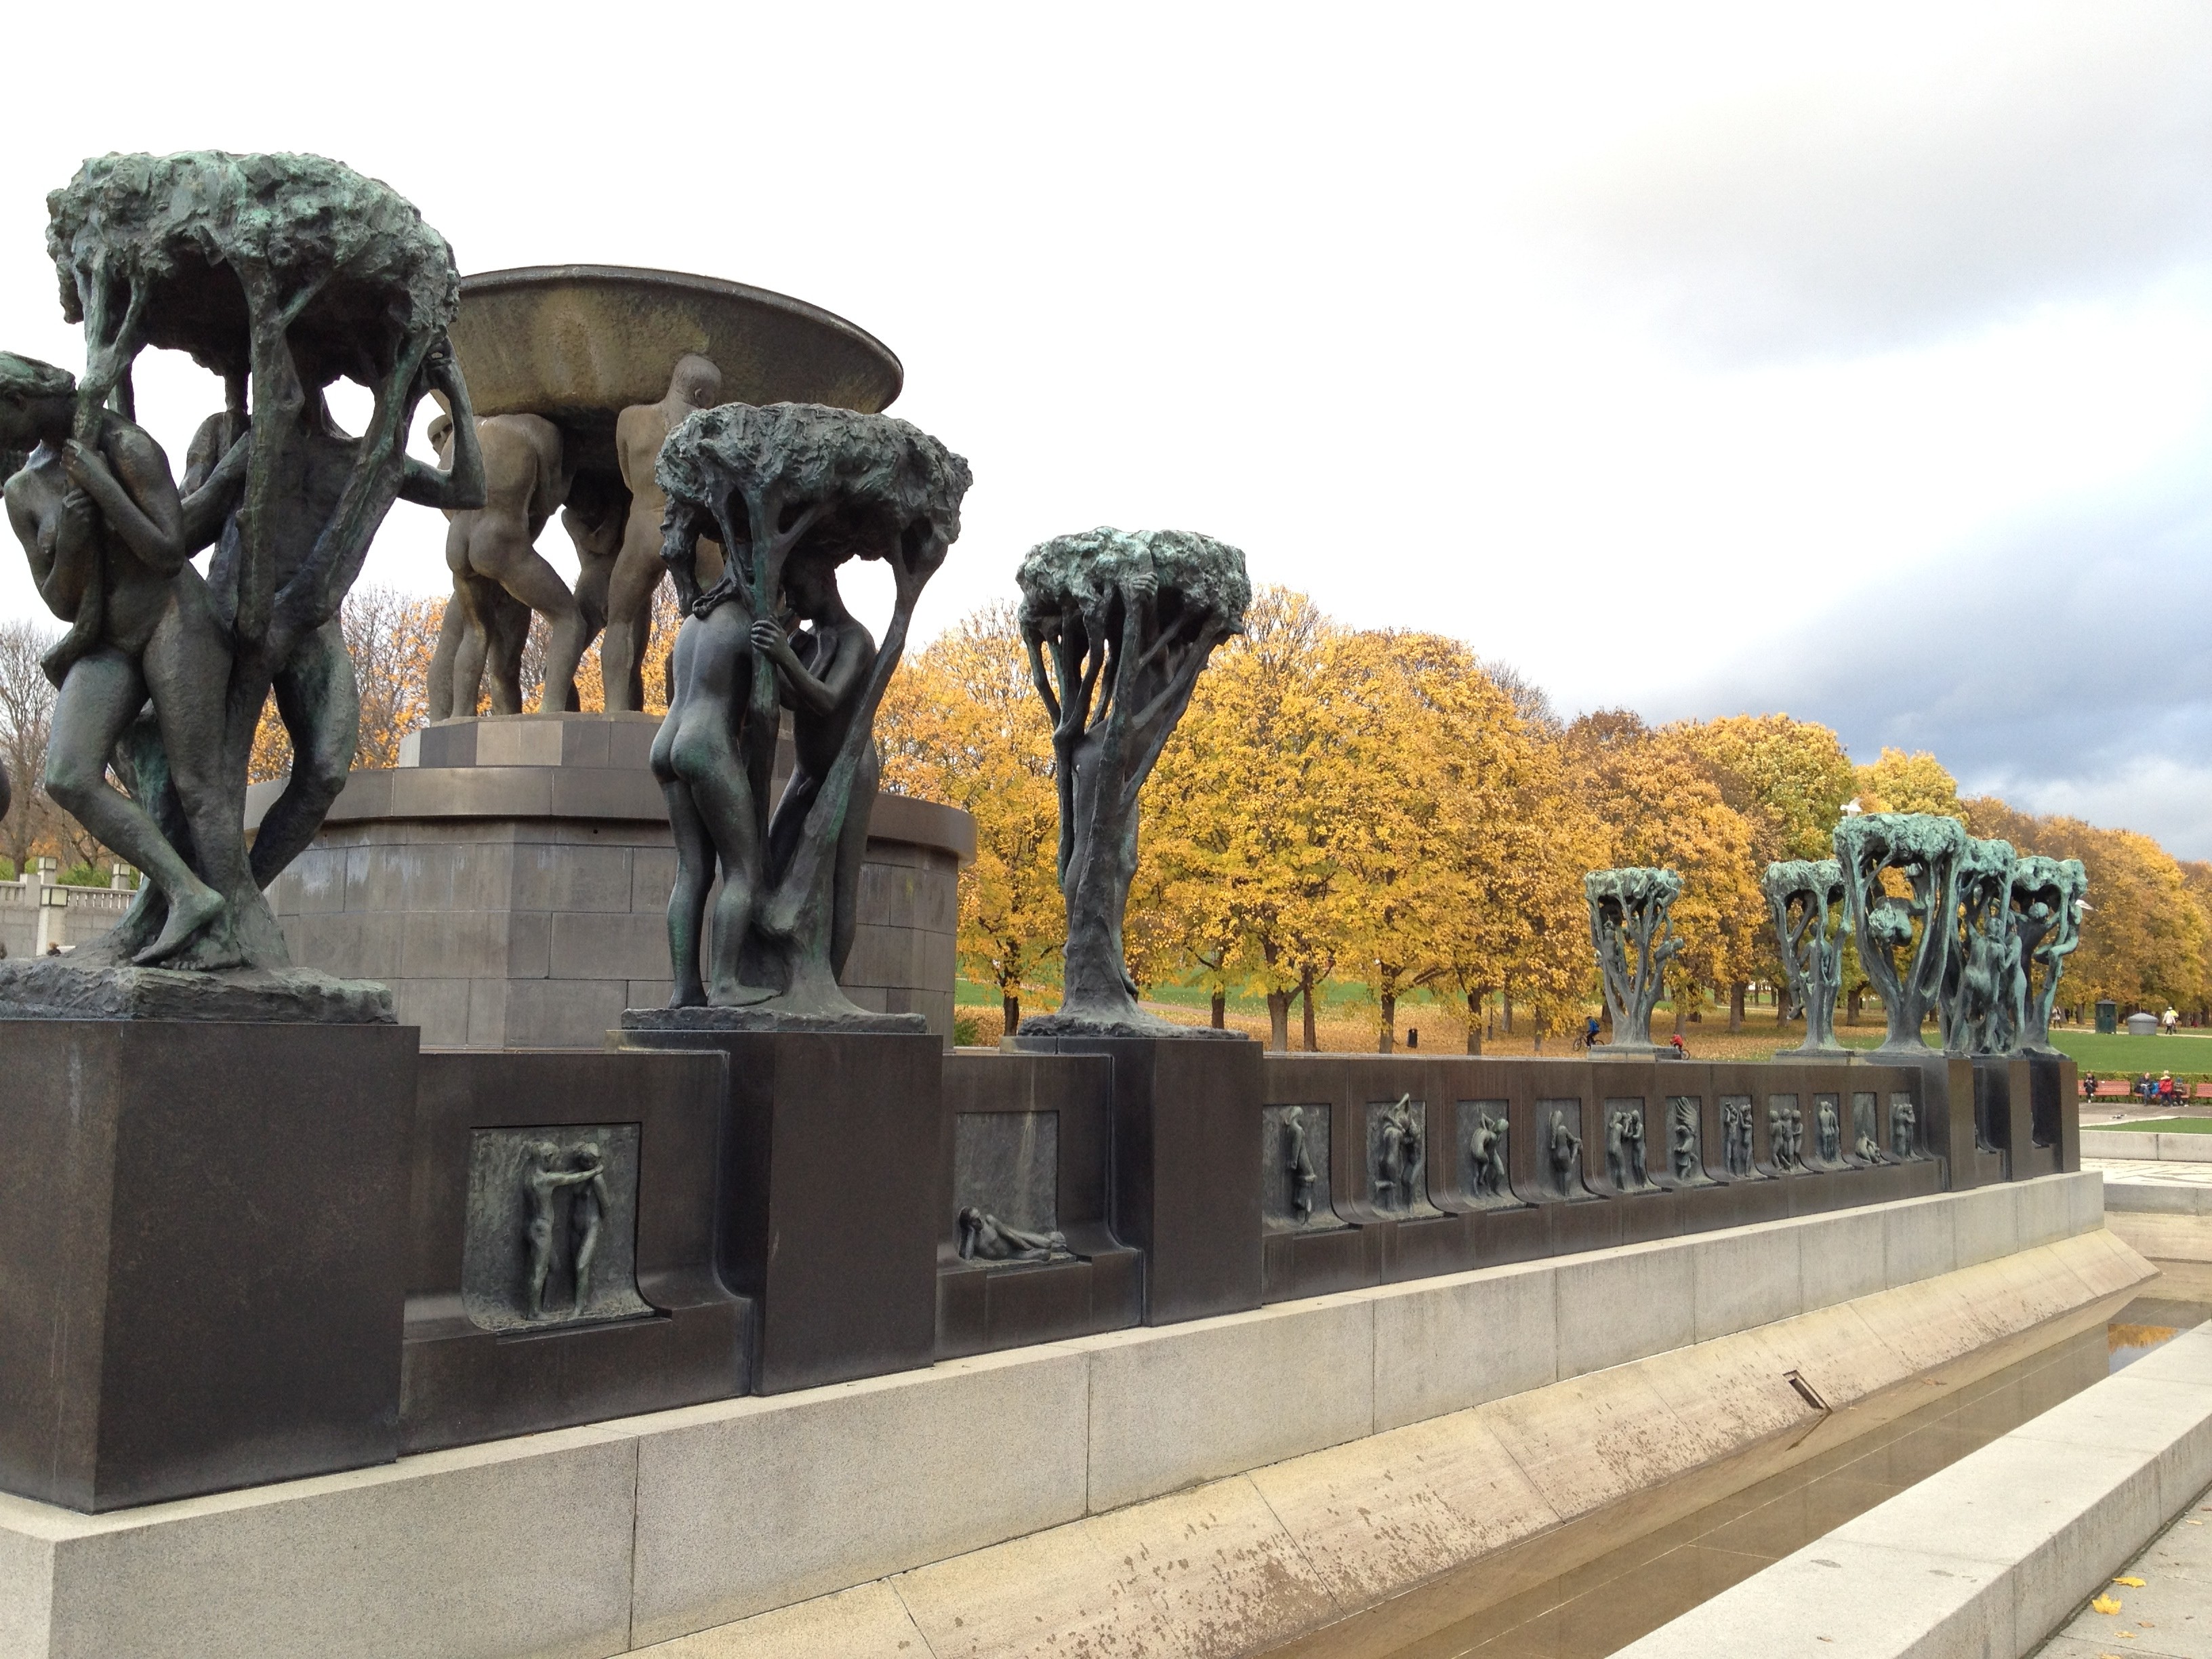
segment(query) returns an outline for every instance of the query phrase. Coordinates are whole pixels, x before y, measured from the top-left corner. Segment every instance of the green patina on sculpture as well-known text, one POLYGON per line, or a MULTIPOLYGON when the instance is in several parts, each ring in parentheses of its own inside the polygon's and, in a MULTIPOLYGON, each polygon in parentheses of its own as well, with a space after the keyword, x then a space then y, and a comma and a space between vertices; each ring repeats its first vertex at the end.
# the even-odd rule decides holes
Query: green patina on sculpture
POLYGON ((1051 717, 1060 805, 1059 875, 1067 917, 1062 1002, 1057 1012, 1024 1021, 1023 1034, 1218 1037, 1231 1034, 1179 1025, 1141 1011, 1126 963, 1121 934, 1128 890, 1136 867, 1139 793, 1214 648, 1241 630, 1251 595, 1242 551, 1200 534, 1175 531, 1128 532, 1104 527, 1047 541, 1030 550, 1019 568, 1020 621, 1036 687, 1051 717))
POLYGON ((159 962, 172 968, 282 969, 285 943, 260 892, 310 841, 343 781, 356 744, 357 690, 335 617, 390 503, 401 495, 434 507, 481 506, 481 473, 473 444, 459 445, 450 474, 408 459, 404 447, 414 409, 434 388, 467 416, 466 392, 443 337, 458 305, 458 276, 447 245, 390 188, 320 156, 195 154, 95 159, 49 199, 49 240, 65 317, 84 325, 87 363, 80 381, 15 358, 0 376, 1 425, 38 446, 7 486, 10 511, 44 598, 70 627, 46 663, 61 690, 47 777, 99 837, 155 877, 110 938, 71 958, 75 969, 159 962), (159 449, 131 419, 132 362, 148 345, 182 349, 224 378, 227 405, 196 434, 180 489, 159 449), (259 716, 273 687, 293 743, 296 765, 248 854, 242 832, 246 769, 259 716), (366 433, 352 437, 331 421, 323 390, 341 375, 360 381, 374 398, 366 433), (131 793, 118 797, 99 782, 111 762, 131 793), (189 560, 212 543, 218 550, 204 581, 189 560), (64 417, 47 380, 57 375, 70 407, 64 417))
POLYGON ((1673 932, 1669 909, 1682 890, 1681 877, 1668 868, 1627 867, 1589 872, 1584 879, 1592 943, 1599 962, 1604 996, 1613 1023, 1613 1038, 1606 1048, 1617 1053, 1650 1053, 1652 1048, 1650 1019, 1662 991, 1665 968, 1684 946, 1673 932))
POLYGON ((1947 930, 1947 957, 1939 1018, 1945 1053, 1964 1056, 2011 1053, 2015 1045, 2014 981, 2020 971, 2020 941, 2014 933, 2011 895, 2016 854, 2008 842, 1969 836, 1956 863, 1954 874, 1955 921, 1947 930))
POLYGON ((1804 1013, 1806 1033, 1800 1052, 1832 1053, 1842 1049, 1833 1035, 1834 1006, 1840 984, 1844 881, 1840 864, 1832 860, 1777 861, 1767 866, 1760 883, 1771 908, 1778 951, 1791 996, 1804 1013))
POLYGON ((2065 958, 2079 947, 2081 915, 2088 884, 2083 862, 2027 854, 2015 860, 2010 884, 2013 928, 2020 948, 2011 955, 2012 971, 2006 1000, 2018 1051, 2043 1054, 2057 1054, 2049 1039, 2049 1027, 2065 958))
POLYGON ((656 476, 668 496, 662 549, 686 617, 672 650, 674 694, 652 759, 669 801, 680 865, 669 915, 676 1015, 632 1010, 627 1024, 730 1023, 744 1009, 748 1024, 920 1024, 919 1015, 875 1016, 851 1003, 836 981, 854 937, 855 896, 878 765, 872 727, 878 702, 902 653, 916 600, 957 536, 969 466, 936 440, 901 419, 814 404, 725 405, 690 416, 668 436, 656 476), (850 557, 884 560, 895 580, 893 614, 880 648, 841 602, 834 571, 850 557), (781 706, 792 708, 797 764, 771 817, 769 792, 781 706), (696 547, 702 535, 718 539, 727 554, 724 576, 703 592, 696 582, 696 547), (719 872, 710 965, 701 963, 708 896, 719 872))
POLYGON ((1928 1052, 1920 1028, 1940 999, 1955 921, 1955 870, 1969 837, 1958 820, 1936 815, 1878 813, 1847 817, 1834 830, 1833 845, 1844 877, 1846 913, 1863 967, 1886 1006, 1888 1032, 1878 1053, 1917 1057, 1928 1052), (1909 897, 1887 894, 1881 884, 1882 871, 1899 870, 1911 887, 1909 897))

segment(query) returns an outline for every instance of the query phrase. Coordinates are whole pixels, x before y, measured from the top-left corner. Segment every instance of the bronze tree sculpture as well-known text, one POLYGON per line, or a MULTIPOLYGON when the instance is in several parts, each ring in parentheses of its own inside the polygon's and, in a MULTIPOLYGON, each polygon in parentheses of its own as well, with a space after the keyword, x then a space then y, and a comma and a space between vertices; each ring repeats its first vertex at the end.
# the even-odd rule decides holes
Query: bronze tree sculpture
POLYGON ((1627 867, 1589 872, 1584 878, 1592 944, 1600 966, 1604 996, 1613 1023, 1613 1039, 1606 1047, 1617 1053, 1651 1053, 1650 1019, 1662 990, 1665 968, 1684 946, 1673 930, 1669 908, 1681 893, 1681 878, 1671 869, 1627 867))
POLYGON ((2020 965, 2020 941, 2013 931, 2012 887, 2015 854, 2008 841, 1968 837, 1955 866, 1955 918, 1946 929, 1947 957, 1939 1017, 1945 1051, 1956 1056, 2009 1053, 2014 1044, 2014 992, 2020 965))
POLYGON ((1957 820, 1936 815, 1877 813, 1846 817, 1834 830, 1834 848, 1844 877, 1846 913, 1863 967, 1886 1006, 1887 1032, 1879 1053, 1917 1057, 1928 1052, 1920 1028, 1940 999, 1951 937, 1955 931, 1956 866, 1965 849, 1967 835, 1957 820), (1898 870, 1909 885, 1909 896, 1890 895, 1882 885, 1882 872, 1898 870))
POLYGON ((1767 866, 1761 884, 1772 911, 1778 948, 1791 995, 1806 1017, 1806 1033, 1800 1052, 1828 1053, 1841 1049, 1833 1035, 1834 1006, 1839 988, 1844 883, 1840 865, 1832 860, 1777 861, 1767 866))
MULTIPOLYGON (((652 759, 668 799, 680 865, 669 915, 675 1011, 708 1010, 708 1024, 920 1025, 919 1015, 872 1015, 846 997, 836 981, 854 936, 854 902, 878 765, 872 728, 876 708, 902 651, 916 600, 959 533, 959 508, 971 477, 966 462, 905 421, 817 404, 729 405, 691 415, 669 437, 658 459, 658 482, 668 496, 663 550, 685 617, 672 651, 674 695, 652 759), (834 571, 850 557, 884 560, 895 580, 894 611, 880 647, 842 606, 834 571), (772 817, 769 798, 781 707, 792 708, 797 765, 772 817), (722 576, 702 592, 696 560, 702 535, 714 536, 727 552, 722 576), (709 963, 702 963, 708 891, 720 875, 709 963)), ((647 1011, 632 1011, 631 1024, 659 1023, 647 1011)))
POLYGON ((444 337, 457 306, 458 277, 447 245, 390 188, 320 156, 196 154, 111 155, 91 161, 49 200, 48 248, 58 271, 64 317, 84 325, 88 354, 65 446, 47 440, 9 486, 11 509, 55 464, 89 507, 64 503, 64 513, 96 526, 90 536, 58 538, 48 568, 32 550, 43 593, 70 626, 46 666, 64 690, 88 665, 94 676, 57 738, 62 781, 95 817, 112 817, 165 870, 107 940, 78 953, 73 966, 152 961, 179 968, 285 968, 289 956, 261 890, 307 846, 342 784, 356 743, 357 689, 335 617, 391 502, 402 495, 434 507, 479 506, 482 485, 472 440, 459 446, 450 475, 409 459, 404 447, 414 408, 432 389, 445 392, 467 428, 467 395, 444 337), (196 436, 181 493, 129 424, 131 364, 148 345, 185 350, 225 380, 228 406, 196 436), (298 762, 248 853, 242 832, 247 766, 258 722, 273 686, 298 762), (374 403, 363 435, 342 434, 330 419, 323 389, 343 375, 368 388, 374 403), (118 741, 117 767, 132 792, 126 811, 75 785, 81 772, 95 779, 118 741), (155 719, 126 732, 114 729, 131 672, 145 678, 155 719), (167 620, 147 630, 125 614, 157 600, 167 620), (218 548, 204 585, 187 561, 212 540, 218 548))
POLYGON ((1020 621, 1036 687, 1051 718, 1060 807, 1059 876, 1067 918, 1062 1003, 1058 1012, 1024 1021, 1024 1035, 1218 1036, 1229 1034, 1179 1025, 1141 1011, 1123 954, 1122 929, 1128 890, 1136 866, 1139 793, 1214 648, 1241 630, 1251 593, 1242 551, 1203 535, 1175 531, 1128 532, 1103 527, 1032 547, 1019 567, 1020 621))
POLYGON ((2079 946, 2081 913, 2087 896, 2087 872, 2081 861, 2027 854, 2016 860, 2012 873, 2010 899, 2014 911, 2013 927, 2018 943, 2006 1000, 2016 1049, 2047 1054, 2057 1052, 2050 1044, 2049 1028, 2064 961, 2079 946))

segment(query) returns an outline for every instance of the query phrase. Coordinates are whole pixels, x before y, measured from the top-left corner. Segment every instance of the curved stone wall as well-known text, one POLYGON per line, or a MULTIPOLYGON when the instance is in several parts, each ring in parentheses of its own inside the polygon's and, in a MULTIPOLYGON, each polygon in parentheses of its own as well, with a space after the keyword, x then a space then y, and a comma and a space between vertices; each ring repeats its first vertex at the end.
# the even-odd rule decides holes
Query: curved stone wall
MULTIPOLYGON (((436 723, 408 738, 398 770, 355 772, 313 844, 270 890, 298 964, 391 985, 400 1020, 421 1026, 425 1047, 598 1048, 625 1007, 661 1005, 670 994, 665 913, 676 863, 664 801, 646 763, 658 716, 562 714, 462 719, 436 723)), ((974 821, 954 807, 885 793, 877 799, 859 899, 860 927, 844 983, 856 1003, 887 1012, 919 1012, 949 1043, 952 1021, 957 869, 974 856, 974 821)), ((267 783, 251 792, 248 823, 258 823, 280 787, 267 783)))

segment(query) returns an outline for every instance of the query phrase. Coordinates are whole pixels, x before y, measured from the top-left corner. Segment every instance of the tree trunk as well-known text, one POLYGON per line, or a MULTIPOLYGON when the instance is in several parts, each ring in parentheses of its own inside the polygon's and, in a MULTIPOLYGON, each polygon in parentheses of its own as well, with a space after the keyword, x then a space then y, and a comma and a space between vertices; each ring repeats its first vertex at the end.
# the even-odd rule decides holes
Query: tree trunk
POLYGON ((1017 1033, 1020 1021, 1020 1004, 1018 995, 1002 988, 1002 1015, 1005 1036, 1011 1036, 1017 1033))
POLYGON ((1513 1002, 1509 986, 1501 993, 1502 1012, 1502 1033, 1510 1038, 1513 1034, 1513 1002))
POLYGON ((1211 1006, 1211 1025, 1213 1030, 1225 1030, 1225 991, 1217 988, 1212 993, 1211 1006))
POLYGON ((1270 1032, 1268 1047, 1271 1051, 1279 1053, 1288 1051, 1288 1019, 1291 993, 1270 990, 1267 994, 1267 1005, 1270 1032))
POLYGON ((1384 993, 1380 996, 1381 1015, 1378 1033, 1378 1054, 1389 1054, 1393 1052, 1395 1045, 1395 997, 1394 993, 1384 993))
POLYGON ((1316 1032, 1314 1001, 1314 987, 1311 969, 1302 969, 1300 994, 1303 1003, 1303 1032, 1304 1052, 1319 1053, 1316 1032))
POLYGON ((1855 1026, 1858 1024, 1864 988, 1853 988, 1846 995, 1846 1024, 1855 1026))
POLYGON ((1468 1010, 1466 1052, 1470 1055, 1479 1056, 1482 1052, 1482 997, 1478 994, 1469 993, 1467 999, 1468 1010))
POLYGON ((1680 1036, 1684 1030, 1687 999, 1686 995, 1679 994, 1674 998, 1674 1034, 1680 1036))
POLYGON ((1746 983, 1741 981, 1732 982, 1729 988, 1729 1017, 1728 1031, 1732 1035, 1741 1032, 1745 1015, 1746 983))

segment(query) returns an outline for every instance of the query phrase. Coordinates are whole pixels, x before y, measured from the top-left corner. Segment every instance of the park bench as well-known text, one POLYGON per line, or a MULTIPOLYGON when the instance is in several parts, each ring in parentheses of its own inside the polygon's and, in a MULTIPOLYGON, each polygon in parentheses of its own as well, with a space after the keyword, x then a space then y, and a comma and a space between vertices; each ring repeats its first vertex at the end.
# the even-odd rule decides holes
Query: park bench
POLYGON ((2212 1100, 2212 1083, 2199 1082, 2190 1086, 2189 1097, 2194 1100, 2212 1100))
POLYGON ((2132 1092, 2132 1085, 2123 1080, 2100 1080, 2096 1086, 2094 1098, 2101 1099, 2129 1097, 2132 1092))

